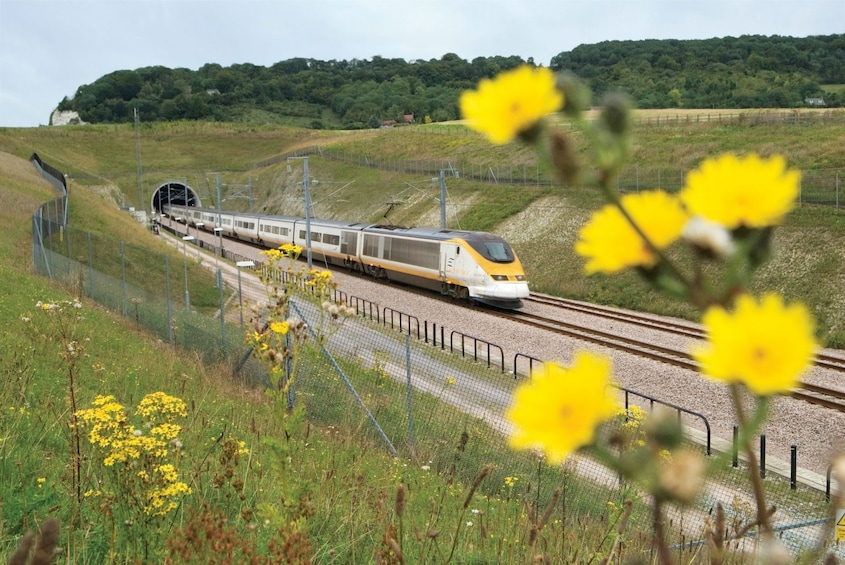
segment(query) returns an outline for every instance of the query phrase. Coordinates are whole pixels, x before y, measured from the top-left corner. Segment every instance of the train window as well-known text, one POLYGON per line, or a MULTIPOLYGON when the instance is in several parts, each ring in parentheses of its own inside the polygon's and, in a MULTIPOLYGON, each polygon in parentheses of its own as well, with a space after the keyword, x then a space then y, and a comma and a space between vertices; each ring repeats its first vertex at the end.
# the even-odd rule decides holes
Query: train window
POLYGON ((339 244, 340 239, 338 235, 328 234, 324 234, 323 237, 323 243, 324 243, 335 246, 339 244))
POLYGON ((439 264, 439 244, 435 242, 412 240, 397 238, 390 238, 392 242, 390 249, 390 259, 394 261, 426 268, 437 269, 439 264))
POLYGON ((367 256, 374 257, 378 257, 380 256, 378 252, 379 248, 379 243, 382 238, 376 235, 364 234, 364 245, 362 254, 367 256))
POLYGON ((317 242, 321 242, 322 240, 322 235, 320 232, 316 232, 312 231, 311 234, 311 241, 317 242))
POLYGON ((478 252, 487 259, 495 262, 504 263, 508 263, 514 261, 514 256, 510 247, 504 240, 498 239, 488 239, 476 240, 467 238, 467 242, 478 252))
POLYGON ((343 253, 355 254, 357 249, 357 244, 358 232, 342 232, 340 252, 343 253))

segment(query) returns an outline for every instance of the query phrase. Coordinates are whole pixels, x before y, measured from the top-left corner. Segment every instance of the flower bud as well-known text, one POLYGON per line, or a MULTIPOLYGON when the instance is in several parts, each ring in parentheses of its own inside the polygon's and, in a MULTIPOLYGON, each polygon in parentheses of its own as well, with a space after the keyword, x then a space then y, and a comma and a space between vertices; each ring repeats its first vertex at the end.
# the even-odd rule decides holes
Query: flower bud
POLYGON ((683 438, 683 431, 681 423, 671 411, 665 410, 663 411, 655 411, 647 420, 644 426, 644 430, 650 444, 654 445, 658 449, 666 449, 671 450, 679 446, 683 438))
POLYGON ((574 74, 568 71, 564 71, 557 74, 556 81, 556 87, 564 94, 564 104, 561 110, 565 114, 576 118, 582 112, 590 107, 591 103, 592 94, 588 86, 584 83, 574 74))
POLYGON ((630 106, 628 98, 624 95, 619 93, 611 93, 605 97, 600 117, 601 121, 606 127, 608 131, 614 134, 619 135, 625 134, 630 128, 630 106))
POLYGON ((658 481, 660 488, 669 499, 682 503, 692 502, 698 495, 704 485, 705 465, 702 457, 693 451, 685 449, 673 454, 670 461, 666 462, 661 468, 658 481))
POLYGON ((580 172, 580 165, 577 153, 570 139, 564 134, 556 131, 551 138, 551 158, 559 177, 563 182, 568 183, 576 182, 580 172))

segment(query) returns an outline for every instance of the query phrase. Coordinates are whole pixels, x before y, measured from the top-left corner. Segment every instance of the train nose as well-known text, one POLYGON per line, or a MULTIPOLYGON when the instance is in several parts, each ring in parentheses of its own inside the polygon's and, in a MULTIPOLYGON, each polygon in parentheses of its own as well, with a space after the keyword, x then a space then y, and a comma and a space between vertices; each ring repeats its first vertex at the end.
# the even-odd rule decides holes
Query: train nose
POLYGON ((500 284, 495 284, 485 289, 484 296, 492 299, 503 300, 514 300, 529 297, 528 283, 519 282, 518 283, 500 284))

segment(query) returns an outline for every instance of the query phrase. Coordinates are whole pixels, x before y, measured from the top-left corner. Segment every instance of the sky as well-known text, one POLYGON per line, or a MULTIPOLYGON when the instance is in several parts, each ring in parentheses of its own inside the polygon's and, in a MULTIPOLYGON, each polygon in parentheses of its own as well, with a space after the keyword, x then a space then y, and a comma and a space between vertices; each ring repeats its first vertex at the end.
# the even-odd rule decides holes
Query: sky
POLYGON ((477 57, 518 56, 548 66, 553 56, 581 45, 610 40, 668 39, 701 39, 755 35, 803 37, 845 33, 845 0, 294 0, 0 0, 0 127, 34 127, 48 124, 51 113, 64 97, 72 98, 78 88, 114 71, 154 66, 195 69, 212 62, 225 66, 243 63, 265 66, 296 57, 330 60, 371 59, 375 56, 413 60, 438 59, 451 52, 468 61, 477 57))

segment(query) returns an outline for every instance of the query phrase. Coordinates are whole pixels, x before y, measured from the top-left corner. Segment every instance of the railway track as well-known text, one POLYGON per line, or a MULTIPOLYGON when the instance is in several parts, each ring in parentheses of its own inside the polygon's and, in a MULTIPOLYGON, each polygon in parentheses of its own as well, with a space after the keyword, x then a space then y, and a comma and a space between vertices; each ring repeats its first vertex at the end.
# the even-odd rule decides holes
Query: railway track
MULTIPOLYGON (((651 340, 633 338, 569 323, 562 320, 521 311, 517 312, 498 312, 503 317, 562 335, 614 349, 693 371, 698 371, 698 366, 688 352, 658 345, 651 340)), ((671 335, 703 340, 706 334, 701 328, 692 323, 661 319, 626 311, 555 297, 533 294, 524 302, 549 306, 566 311, 576 311, 650 330, 661 331, 671 335)), ((793 398, 845 413, 845 391, 817 385, 805 381, 788 395, 793 398)), ((845 374, 845 359, 821 353, 814 359, 817 367, 845 374)))
MULTIPOLYGON (((545 330, 602 346, 614 349, 697 372, 698 366, 687 352, 658 345, 652 342, 632 338, 522 311, 509 311, 489 309, 492 314, 545 330)), ((705 334, 700 327, 690 322, 656 318, 632 312, 546 295, 533 294, 524 300, 528 304, 540 304, 563 310, 575 311, 651 330, 662 331, 671 335, 703 340, 705 334)), ((845 413, 845 392, 804 382, 789 395, 793 398, 845 413)), ((819 354, 815 362, 817 366, 845 374, 845 360, 824 354, 819 354)), ((415 288, 402 286, 406 291, 428 296, 437 296, 415 288)), ((260 249, 264 247, 241 241, 245 245, 260 249)), ((455 303, 454 299, 444 298, 448 302, 455 303)))

